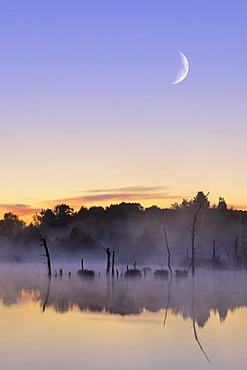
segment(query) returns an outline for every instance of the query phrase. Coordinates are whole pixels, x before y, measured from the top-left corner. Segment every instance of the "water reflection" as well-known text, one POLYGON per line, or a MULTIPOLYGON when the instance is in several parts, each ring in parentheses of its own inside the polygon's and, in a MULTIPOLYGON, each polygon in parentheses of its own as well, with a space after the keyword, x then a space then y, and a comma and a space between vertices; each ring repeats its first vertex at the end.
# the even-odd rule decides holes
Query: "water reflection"
POLYGON ((171 286, 173 278, 172 274, 171 274, 169 279, 168 286, 168 292, 166 305, 165 309, 164 322, 164 327, 165 327, 168 314, 169 304, 170 304, 171 292, 171 286))
POLYGON ((28 274, 23 272, 7 274, 5 270, 5 276, 3 280, 0 272, 0 296, 3 304, 8 306, 21 302, 25 291, 25 299, 39 301, 43 312, 48 308, 52 308, 57 312, 63 313, 76 308, 81 311, 102 312, 123 315, 139 315, 144 311, 157 312, 164 309, 164 325, 170 313, 180 315, 185 319, 193 319, 199 327, 203 327, 209 319, 211 311, 217 312, 223 322, 229 313, 239 307, 247 306, 246 273, 242 271, 237 272, 231 271, 219 272, 209 271, 203 271, 198 274, 194 282, 191 276, 184 279, 156 280, 151 275, 143 279, 132 279, 118 278, 102 274, 93 280, 85 280, 75 276, 70 277, 66 276, 49 278, 45 276, 36 275, 32 273, 28 274))
POLYGON ((5 370, 33 368, 33 362, 45 352, 48 357, 47 364, 39 364, 38 370, 48 368, 57 369, 66 367, 80 370, 82 362, 87 370, 115 368, 117 362, 119 369, 131 368, 144 370, 170 368, 174 370, 184 368, 207 370, 209 365, 205 358, 211 361, 211 369, 244 369, 247 362, 244 348, 247 338, 247 334, 242 329, 247 319, 247 295, 245 287, 247 277, 244 271, 232 271, 216 273, 215 271, 199 271, 193 283, 192 277, 168 280, 157 280, 151 275, 135 280, 127 279, 102 273, 93 280, 84 280, 76 276, 69 277, 65 270, 63 277, 48 277, 33 270, 21 268, 17 271, 0 268, 1 319, 2 335, 0 354, 5 370), (16 358, 21 359, 21 364, 14 362, 16 358), (8 353, 8 349, 13 345, 12 350, 8 353), (30 349, 34 355, 30 358, 30 349))
POLYGON ((193 329, 194 337, 201 351, 202 352, 209 363, 211 362, 199 338, 197 331, 196 323, 195 308, 196 303, 195 288, 195 278, 193 275, 192 280, 192 325, 193 329))
POLYGON ((51 276, 48 276, 48 280, 47 289, 45 297, 42 308, 42 312, 45 312, 46 306, 47 305, 50 293, 51 280, 51 276))

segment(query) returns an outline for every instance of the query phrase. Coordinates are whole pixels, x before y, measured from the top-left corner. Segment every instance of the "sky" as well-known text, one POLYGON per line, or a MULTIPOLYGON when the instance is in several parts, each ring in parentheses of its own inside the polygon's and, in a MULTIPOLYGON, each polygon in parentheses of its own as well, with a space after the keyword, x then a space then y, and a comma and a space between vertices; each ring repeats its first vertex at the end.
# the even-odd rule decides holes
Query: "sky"
POLYGON ((185 198, 192 199, 198 191, 210 192, 209 201, 217 204, 219 197, 224 197, 227 203, 237 209, 247 209, 246 143, 247 133, 246 123, 247 111, 246 97, 247 27, 246 18, 247 4, 245 0, 228 1, 170 0, 10 0, 0 4, 0 170, 1 191, 0 198, 0 218, 10 210, 22 218, 30 219, 34 212, 65 202, 75 208, 114 204, 123 201, 139 202, 146 207, 153 205, 166 207, 185 198), (180 50, 189 60, 190 70, 185 80, 175 85, 171 85, 181 67, 180 50))

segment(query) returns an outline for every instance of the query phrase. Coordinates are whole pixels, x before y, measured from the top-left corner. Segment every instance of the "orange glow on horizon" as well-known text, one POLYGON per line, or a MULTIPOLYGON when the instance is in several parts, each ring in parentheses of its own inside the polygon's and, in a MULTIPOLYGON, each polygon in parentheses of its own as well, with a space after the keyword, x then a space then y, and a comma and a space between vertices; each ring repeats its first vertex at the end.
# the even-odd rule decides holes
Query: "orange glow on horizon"
MULTIPOLYGON (((158 197, 152 196, 145 199, 132 198, 128 197, 127 199, 120 198, 118 199, 117 197, 111 200, 104 200, 100 202, 89 201, 85 201, 82 203, 79 199, 71 198, 64 199, 53 201, 48 201, 44 202, 40 208, 32 207, 16 207, 10 208, 0 207, 2 214, 1 218, 3 218, 3 215, 8 212, 12 212, 16 215, 28 225, 33 222, 33 217, 35 213, 39 213, 42 209, 52 208, 59 204, 67 204, 74 209, 75 212, 79 211, 81 207, 89 208, 92 207, 101 207, 105 208, 110 206, 114 204, 119 204, 123 202, 128 203, 138 203, 145 208, 156 206, 162 209, 170 208, 172 204, 176 202, 180 203, 184 198, 189 200, 189 197, 176 197, 168 199, 161 199, 158 197), (157 200, 157 202, 154 201, 157 200)), ((243 204, 237 204, 235 205, 228 205, 229 210, 231 208, 234 210, 247 211, 247 205, 243 204)), ((215 203, 210 202, 211 205, 215 203)))
POLYGON ((14 206, 0 206, 0 209, 2 213, 2 218, 5 212, 11 212, 17 215, 17 216, 28 224, 31 223, 36 212, 39 213, 43 209, 52 208, 59 204, 67 204, 71 207, 77 212, 83 206, 87 208, 93 207, 97 207, 102 206, 104 208, 114 204, 119 204, 123 202, 128 203, 138 203, 145 208, 156 206, 162 208, 170 208, 171 204, 177 202, 181 202, 183 198, 189 198, 188 196, 180 195, 170 195, 165 196, 161 194, 126 194, 128 195, 120 194, 101 194, 96 196, 76 197, 45 201, 43 203, 40 207, 14 206))
MULTIPOLYGON (((190 194, 189 196, 183 195, 175 195, 151 194, 109 194, 102 193, 95 195, 88 195, 84 197, 74 197, 54 200, 44 201, 42 205, 28 206, 20 204, 14 205, 0 205, 0 209, 2 214, 0 218, 3 218, 4 213, 11 212, 16 215, 28 225, 33 222, 33 216, 38 213, 43 209, 52 208, 59 204, 67 204, 75 210, 73 211, 78 211, 82 207, 88 208, 93 207, 101 207, 105 208, 110 206, 119 204, 123 202, 128 203, 138 203, 145 208, 156 206, 162 209, 169 208, 175 203, 180 203, 184 199, 189 199, 193 198, 190 194)), ((247 211, 247 205, 239 203, 241 204, 228 204, 229 209, 247 211)), ((210 200, 210 205, 217 204, 217 201, 210 200)))

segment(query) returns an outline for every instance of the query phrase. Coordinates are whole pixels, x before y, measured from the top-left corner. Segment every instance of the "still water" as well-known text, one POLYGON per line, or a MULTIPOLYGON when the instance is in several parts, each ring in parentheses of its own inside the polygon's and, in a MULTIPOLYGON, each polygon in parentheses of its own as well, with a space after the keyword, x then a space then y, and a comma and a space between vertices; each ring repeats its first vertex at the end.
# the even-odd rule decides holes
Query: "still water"
POLYGON ((152 274, 138 280, 130 280, 123 278, 108 278, 102 273, 92 281, 84 281, 73 274, 70 278, 65 271, 63 277, 52 278, 50 282, 41 271, 20 266, 10 267, 1 267, 0 278, 0 331, 0 357, 1 369, 8 370, 45 370, 67 369, 74 370, 84 369, 89 370, 142 369, 146 370, 173 369, 214 369, 221 370, 229 369, 244 370, 247 366, 247 288, 247 272, 220 271, 199 271, 194 281, 190 278, 178 280, 174 278, 170 284, 165 280, 155 280, 152 274))

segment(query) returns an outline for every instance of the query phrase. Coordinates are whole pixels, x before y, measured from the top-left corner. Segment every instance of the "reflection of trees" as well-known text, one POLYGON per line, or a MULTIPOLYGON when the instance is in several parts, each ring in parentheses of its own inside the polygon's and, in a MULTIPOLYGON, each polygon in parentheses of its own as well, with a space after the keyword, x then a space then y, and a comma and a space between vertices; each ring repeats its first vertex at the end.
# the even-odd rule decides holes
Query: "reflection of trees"
POLYGON ((81 311, 101 312, 102 311, 122 315, 140 314, 144 309, 154 313, 165 309, 164 324, 167 319, 168 311, 181 316, 185 319, 189 318, 193 319, 196 326, 203 327, 210 316, 210 311, 218 312, 220 318, 224 319, 228 311, 240 307, 247 306, 247 292, 245 286, 245 279, 241 284, 241 272, 238 278, 228 273, 222 274, 213 279, 207 281, 203 275, 201 280, 198 273, 197 283, 194 287, 194 304, 191 303, 192 276, 187 279, 169 281, 157 280, 152 276, 148 276, 144 279, 133 280, 108 276, 95 277, 94 281, 83 281, 76 276, 68 277, 64 275, 63 279, 52 277, 50 281, 45 277, 36 277, 24 276, 21 272, 16 275, 8 274, 8 279, 4 278, 7 274, 0 271, 0 295, 3 305, 15 304, 19 302, 23 290, 30 293, 30 299, 34 299, 31 293, 39 291, 39 295, 35 294, 35 299, 40 301, 42 309, 52 308, 59 312, 69 311, 76 305, 81 311), (172 283, 172 295, 170 293, 172 283))

